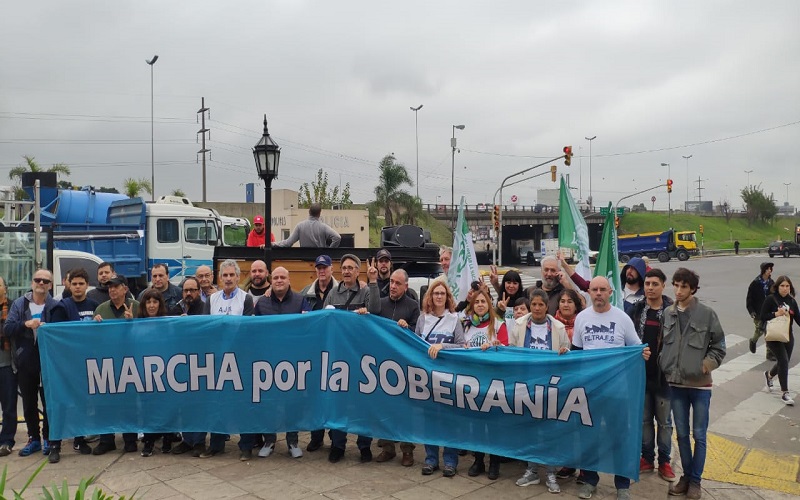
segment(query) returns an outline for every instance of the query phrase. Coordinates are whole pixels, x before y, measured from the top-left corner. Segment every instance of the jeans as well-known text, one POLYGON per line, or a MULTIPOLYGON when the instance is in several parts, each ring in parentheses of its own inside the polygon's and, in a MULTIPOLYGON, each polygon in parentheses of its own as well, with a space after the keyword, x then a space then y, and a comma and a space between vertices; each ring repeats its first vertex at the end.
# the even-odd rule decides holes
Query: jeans
MULTIPOLYGON (((204 432, 183 432, 182 435, 184 441, 189 445, 194 446, 198 444, 205 444, 205 440, 208 433, 204 432)), ((221 434, 211 433, 209 445, 209 450, 214 451, 224 451, 226 434, 221 434)))
POLYGON ((776 364, 769 370, 769 374, 772 378, 777 375, 780 383, 781 391, 788 392, 788 378, 789 362, 791 358, 794 342, 794 336, 790 333, 790 341, 787 343, 772 341, 767 342, 767 346, 776 358, 776 364))
MULTIPOLYGON (((444 446, 442 456, 445 467, 451 467, 456 468, 458 464, 458 449, 447 447, 444 446)), ((439 465, 439 451, 440 447, 435 445, 429 445, 425 444, 424 446, 426 454, 425 463, 426 465, 437 466, 439 465)))
MULTIPOLYGON (((583 476, 586 483, 596 487, 599 482, 599 475, 596 471, 582 470, 583 476)), ((630 489, 630 479, 619 475, 615 475, 614 480, 616 489, 630 489)))
POLYGON ((28 431, 29 438, 35 441, 40 440, 43 435, 45 440, 49 440, 49 426, 46 411, 46 406, 43 389, 40 384, 40 372, 27 372, 19 370, 17 376, 19 390, 22 400, 24 417, 28 431), (38 401, 41 397, 43 418, 42 429, 42 434, 40 434, 38 401))
POLYGON ((671 463, 671 442, 673 429, 671 415, 671 403, 668 391, 646 390, 644 402, 642 445, 642 457, 651 464, 655 462, 656 436, 658 449, 658 465, 671 463), (657 431, 654 425, 654 418, 658 426, 657 431))
MULTIPOLYGON (((333 448, 338 448, 343 450, 346 448, 347 436, 347 432, 332 429, 328 432, 331 439, 333 448)), ((372 437, 363 436, 359 435, 357 438, 357 446, 359 450, 370 448, 372 441, 372 437)))
POLYGON ((671 403, 682 467, 690 482, 700 484, 706 456, 707 440, 707 430, 709 423, 709 410, 712 390, 695 388, 671 387, 671 403), (689 435, 691 426, 694 442, 694 452, 691 444, 689 435), (690 427, 690 408, 692 414, 690 427))
POLYGON ((13 448, 15 441, 15 436, 17 428, 17 378, 11 366, 0 367, 0 408, 2 408, 2 427, 0 430, 0 445, 6 444, 13 448))

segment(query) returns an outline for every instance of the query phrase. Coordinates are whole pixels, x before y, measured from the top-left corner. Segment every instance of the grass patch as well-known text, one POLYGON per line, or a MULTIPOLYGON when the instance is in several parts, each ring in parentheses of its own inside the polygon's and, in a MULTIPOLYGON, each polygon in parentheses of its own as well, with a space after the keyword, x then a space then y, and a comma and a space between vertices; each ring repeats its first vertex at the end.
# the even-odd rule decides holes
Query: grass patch
POLYGON ((778 217, 772 224, 756 223, 748 226, 747 221, 744 217, 734 216, 727 222, 723 216, 706 216, 681 213, 673 213, 670 221, 667 214, 647 212, 626 213, 620 220, 619 234, 634 234, 646 232, 658 232, 667 230, 671 227, 678 231, 689 230, 697 231, 698 245, 700 244, 700 225, 704 225, 704 244, 706 249, 733 249, 733 241, 738 239, 742 248, 754 248, 767 247, 770 242, 779 239, 794 240, 795 225, 800 222, 800 217, 778 217))

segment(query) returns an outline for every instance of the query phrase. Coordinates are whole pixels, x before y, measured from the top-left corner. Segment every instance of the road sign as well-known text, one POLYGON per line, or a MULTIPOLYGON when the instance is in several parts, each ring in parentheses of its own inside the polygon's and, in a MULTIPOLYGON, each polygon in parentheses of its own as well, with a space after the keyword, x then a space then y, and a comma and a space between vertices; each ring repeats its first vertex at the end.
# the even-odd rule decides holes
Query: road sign
POLYGON ((654 196, 651 197, 651 202, 655 203, 654 202, 656 201, 656 197, 654 196))
POLYGON ((516 204, 518 200, 518 199, 517 195, 512 195, 510 199, 512 203, 516 204))
POLYGON ((621 207, 616 209, 616 215, 621 217, 622 216, 624 215, 625 209, 624 207, 621 207))
POLYGON ((609 208, 607 207, 600 207, 600 215, 603 216, 607 216, 609 212, 609 208))

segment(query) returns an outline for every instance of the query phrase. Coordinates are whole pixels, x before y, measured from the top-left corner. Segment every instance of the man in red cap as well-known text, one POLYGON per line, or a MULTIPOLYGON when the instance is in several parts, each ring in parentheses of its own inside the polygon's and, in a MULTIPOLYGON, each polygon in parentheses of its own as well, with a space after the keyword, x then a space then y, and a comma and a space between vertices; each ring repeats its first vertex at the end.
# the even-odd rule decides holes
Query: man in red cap
MULTIPOLYGON (((249 233, 246 245, 249 247, 258 247, 263 249, 265 246, 265 230, 264 219, 262 215, 256 215, 254 218, 253 230, 249 233)), ((274 234, 271 234, 271 242, 275 242, 274 234)))

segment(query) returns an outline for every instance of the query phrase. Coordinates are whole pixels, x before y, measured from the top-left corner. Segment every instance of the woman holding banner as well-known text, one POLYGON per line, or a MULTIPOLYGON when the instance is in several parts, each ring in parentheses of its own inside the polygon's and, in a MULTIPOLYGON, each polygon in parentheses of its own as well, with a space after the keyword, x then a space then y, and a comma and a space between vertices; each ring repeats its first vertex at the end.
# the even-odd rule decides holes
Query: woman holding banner
MULTIPOLYGON (((166 306, 162 295, 159 291, 152 288, 148 288, 142 294, 139 306, 138 318, 147 318, 162 317, 167 315, 166 306)), ((141 452, 141 457, 149 457, 153 455, 155 441, 162 437, 162 453, 170 453, 172 449, 172 444, 174 437, 174 433, 145 433, 143 439, 144 446, 141 452)))
MULTIPOLYGON (((464 330, 455 309, 455 299, 444 278, 433 281, 422 302, 422 311, 417 322, 416 332, 420 337, 431 345, 428 352, 431 358, 435 359, 440 349, 462 348, 466 341, 464 337, 464 330)), ((439 446, 424 444, 426 455, 425 462, 421 471, 422 475, 430 475, 439 468, 439 446)), ((455 477, 458 461, 458 450, 454 448, 444 447, 443 452, 444 467, 443 472, 444 477, 455 477)))

